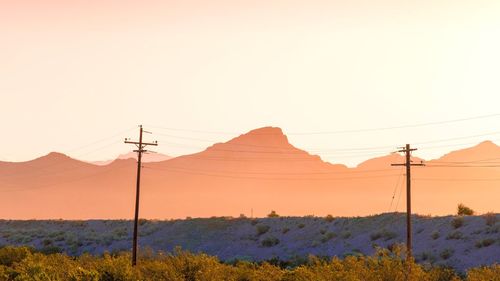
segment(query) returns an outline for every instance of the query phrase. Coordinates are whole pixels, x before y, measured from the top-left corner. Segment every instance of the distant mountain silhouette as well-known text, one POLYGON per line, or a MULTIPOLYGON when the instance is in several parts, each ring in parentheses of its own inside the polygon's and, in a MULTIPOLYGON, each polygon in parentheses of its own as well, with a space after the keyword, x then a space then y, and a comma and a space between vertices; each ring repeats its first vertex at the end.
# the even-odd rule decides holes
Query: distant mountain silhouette
MULTIPOLYGON (((156 162, 165 161, 170 159, 173 157, 164 154, 151 152, 150 152, 143 154, 142 161, 143 162, 145 163, 150 162, 156 162)), ((136 159, 137 161, 137 153, 132 151, 124 154, 120 154, 116 159, 110 160, 93 161, 89 162, 89 163, 97 165, 107 165, 116 160, 117 159, 136 159)))
MULTIPOLYGON (((241 135, 226 142, 214 144, 201 152, 156 162, 145 160, 141 183, 141 218, 170 218, 224 216, 228 215, 237 216, 242 213, 249 215, 252 209, 255 216, 263 216, 273 209, 284 215, 323 215, 327 214, 352 216, 372 214, 404 209, 404 193, 399 191, 404 185, 404 169, 400 167, 390 167, 390 163, 403 163, 404 157, 398 154, 392 154, 367 160, 354 168, 349 168, 344 165, 325 162, 320 157, 294 147, 280 129, 275 127, 264 127, 241 135)), ((52 153, 30 161, 15 163, 0 161, 0 218, 21 219, 40 218, 128 218, 132 217, 135 192, 136 160, 125 156, 106 165, 99 166, 80 161, 59 153, 52 153)), ((447 214, 455 212, 456 205, 461 202, 480 212, 498 211, 497 199, 500 195, 500 191, 497 187, 500 168, 473 168, 449 167, 451 162, 475 161, 500 157, 500 147, 490 142, 484 142, 476 146, 451 152, 438 159, 427 161, 428 167, 417 167, 413 168, 413 209, 420 214, 447 214)), ((421 162, 420 158, 413 158, 413 162, 421 162)))

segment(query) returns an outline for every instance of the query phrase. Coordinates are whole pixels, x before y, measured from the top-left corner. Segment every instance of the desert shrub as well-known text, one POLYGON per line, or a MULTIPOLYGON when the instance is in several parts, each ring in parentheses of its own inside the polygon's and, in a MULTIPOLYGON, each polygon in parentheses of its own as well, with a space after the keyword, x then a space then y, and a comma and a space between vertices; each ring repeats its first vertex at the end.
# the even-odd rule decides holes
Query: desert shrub
POLYGON ((440 236, 440 235, 439 231, 435 231, 431 234, 431 238, 434 240, 437 240, 440 236))
POLYGON ((496 214, 492 212, 488 212, 482 216, 484 218, 486 225, 491 226, 492 226, 496 223, 497 219, 496 214))
POLYGON ((463 226, 464 224, 464 218, 462 217, 456 217, 452 219, 451 224, 453 228, 457 229, 463 226))
POLYGON ((475 243, 475 246, 478 248, 487 247, 495 243, 495 240, 490 238, 486 239, 480 240, 475 243))
POLYGON ((393 239, 397 237, 397 234, 394 232, 388 231, 384 229, 384 230, 374 233, 373 232, 370 236, 371 241, 374 241, 379 239, 382 238, 386 241, 393 239))
POLYGON ((272 247, 280 243, 280 240, 278 238, 271 236, 269 237, 267 237, 261 241, 261 245, 264 247, 272 247))
POLYGON ((321 233, 322 235, 326 233, 326 229, 320 229, 319 233, 320 231, 320 235, 321 233))
POLYGON ((52 254, 61 253, 62 251, 63 250, 59 247, 54 245, 47 245, 37 250, 40 252, 47 255, 52 254))
POLYGON ((285 234, 288 232, 289 232, 290 229, 287 227, 286 227, 282 229, 282 233, 285 234))
POLYGON ((343 239, 347 239, 351 237, 352 236, 351 233, 352 232, 346 231, 342 232, 340 235, 343 239))
POLYGON ((451 233, 445 238, 448 240, 458 240, 463 238, 463 234, 459 231, 455 231, 451 233))
POLYGON ((304 223, 300 223, 298 226, 299 229, 301 229, 305 227, 305 224, 304 223))
POLYGON ((440 257, 445 260, 449 259, 454 253, 454 250, 452 249, 444 249, 444 250, 440 252, 440 257))
POLYGON ((430 252, 425 251, 423 252, 419 255, 419 259, 422 261, 428 261, 432 263, 436 260, 435 259, 434 255, 430 252))
POLYGON ((270 227, 271 226, 265 225, 260 224, 262 225, 257 225, 256 227, 257 235, 259 235, 259 236, 263 234, 264 234, 269 231, 270 227))
POLYGON ((329 222, 329 223, 334 221, 336 219, 330 214, 329 214, 325 217, 325 221, 329 222))
POLYGON ((0 265, 3 265, 8 267, 12 265, 14 263, 19 262, 28 256, 34 251, 33 248, 25 247, 17 247, 8 246, 0 248, 0 265))
POLYGON ((464 215, 474 215, 474 211, 470 208, 461 203, 457 205, 457 214, 461 216, 464 215))
POLYGON ((277 211, 272 210, 267 216, 267 217, 272 218, 277 217, 281 217, 275 212, 277 211))
POLYGON ((491 280, 495 281, 499 280, 500 272, 500 265, 496 264, 488 267, 480 267, 471 269, 467 271, 467 279, 465 280, 472 281, 478 281, 491 280))
POLYGON ((97 271, 92 269, 85 269, 80 266, 78 262, 64 255, 60 254, 47 255, 37 253, 28 256, 14 266, 16 275, 15 280, 85 280, 93 281, 102 280, 107 280, 103 278, 99 278, 99 275, 97 271))
POLYGON ((321 238, 321 242, 324 243, 325 243, 332 239, 336 237, 336 234, 332 232, 328 232, 321 238))
MULTIPOLYGON (((448 268, 418 265, 412 258, 406 261, 404 247, 395 244, 392 250, 378 249, 373 256, 365 256, 355 248, 351 255, 344 258, 326 258, 310 256, 307 260, 297 257, 287 261, 275 259, 260 263, 238 260, 230 264, 223 263, 216 258, 205 254, 194 254, 177 249, 171 254, 156 253, 152 252, 140 257, 137 267, 132 267, 130 263, 130 252, 114 255, 106 254, 99 256, 83 255, 79 257, 71 257, 61 254, 46 255, 11 247, 8 256, 23 253, 22 257, 6 265, 0 264, 0 280, 75 281, 137 281, 159 280, 180 281, 218 281, 222 280, 241 281, 305 281, 314 280, 377 281, 381 280, 400 281, 406 280, 415 281, 455 281, 462 280, 452 269, 448 268)), ((466 281, 500 280, 500 265, 468 269, 466 281)), ((447 249, 440 253, 441 258, 445 260, 453 256, 453 250, 447 249)), ((432 263, 433 257, 430 253, 421 253, 421 259, 432 263)), ((280 243, 268 236, 269 244, 273 246, 280 243)), ((0 248, 0 256, 8 253, 4 248, 0 248)))
POLYGON ((251 221, 251 225, 255 225, 258 224, 258 220, 256 219, 252 219, 251 221))
POLYGON ((52 245, 53 241, 50 239, 45 239, 42 241, 42 245, 45 246, 47 246, 52 245))
POLYGON ((375 232, 377 233, 373 233, 370 235, 370 239, 373 241, 380 239, 382 236, 383 235, 379 232, 375 232))

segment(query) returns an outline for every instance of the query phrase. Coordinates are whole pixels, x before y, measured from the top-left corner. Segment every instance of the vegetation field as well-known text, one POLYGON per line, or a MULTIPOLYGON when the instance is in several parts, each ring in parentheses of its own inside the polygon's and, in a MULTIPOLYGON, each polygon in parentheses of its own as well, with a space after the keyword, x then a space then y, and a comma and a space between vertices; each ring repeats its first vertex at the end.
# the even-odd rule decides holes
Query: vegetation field
MULTIPOLYGON (((221 261, 228 262, 239 260, 258 262, 273 260, 289 261, 296 264, 312 255, 323 257, 338 257, 342 259, 354 255, 373 256, 379 248, 390 248, 394 245, 404 243, 406 238, 405 215, 393 213, 366 217, 343 218, 339 217, 280 217, 275 213, 268 218, 233 218, 225 217, 203 218, 189 218, 181 220, 141 220, 139 228, 139 245, 143 248, 149 248, 154 252, 172 253, 176 247, 195 253, 199 252, 218 257, 221 261)), ((439 217, 414 216, 413 251, 416 263, 428 267, 450 267, 458 272, 463 273, 472 268, 500 263, 500 214, 487 214, 485 215, 463 215, 439 217)), ((86 253, 96 256, 100 256, 107 252, 112 254, 131 251, 132 222, 125 220, 92 220, 88 221, 40 220, 23 221, 7 220, 0 220, 0 245, 25 246, 32 247, 43 253, 64 253, 70 256, 78 257, 86 253)))
POLYGON ((205 280, 209 281, 232 280, 236 281, 267 280, 286 281, 301 280, 345 280, 353 281, 357 280, 370 281, 388 280, 392 281, 405 280, 432 280, 441 281, 452 280, 456 281, 461 280, 477 281, 482 280, 500 280, 500 265, 496 265, 470 269, 464 274, 459 275, 450 268, 438 267, 427 267, 417 264, 411 260, 407 262, 402 258, 404 254, 400 247, 395 247, 392 251, 380 249, 372 256, 350 256, 343 259, 326 259, 310 256, 303 264, 293 266, 271 262, 273 261, 256 263, 244 261, 235 261, 231 263, 222 263, 215 257, 204 254, 194 254, 178 249, 172 254, 155 253, 149 252, 143 253, 136 267, 131 267, 130 253, 122 253, 113 255, 107 254, 100 256, 94 256, 86 254, 78 257, 71 257, 64 254, 45 254, 37 252, 27 247, 2 247, 0 251, 0 280, 37 280, 41 281, 64 280, 91 280, 95 281, 100 280, 156 280, 185 281, 205 280))

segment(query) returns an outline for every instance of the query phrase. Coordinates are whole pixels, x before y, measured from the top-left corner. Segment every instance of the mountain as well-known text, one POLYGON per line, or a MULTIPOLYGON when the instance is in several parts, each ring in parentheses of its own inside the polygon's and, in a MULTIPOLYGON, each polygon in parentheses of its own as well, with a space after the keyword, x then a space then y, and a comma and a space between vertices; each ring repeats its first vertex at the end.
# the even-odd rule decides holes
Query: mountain
MULTIPOLYGON (((273 209, 284 215, 322 215, 351 216, 366 215, 404 209, 404 167, 392 167, 390 163, 404 163, 404 158, 397 153, 367 160, 354 168, 326 162, 319 157, 293 146, 279 127, 264 127, 246 133, 222 143, 217 143, 198 153, 156 162, 144 162, 141 178, 141 218, 173 218, 247 215, 264 216, 273 209)), ((130 218, 133 214, 136 174, 136 161, 132 158, 116 160, 106 165, 99 166, 80 161, 59 153, 52 153, 31 161, 14 163, 0 161, 0 218, 16 219, 45 218, 83 219, 92 218, 130 218)), ((438 159, 426 161, 427 167, 416 167, 412 168, 413 208, 416 213, 438 215, 454 213, 458 203, 463 203, 480 212, 498 211, 498 205, 495 199, 500 196, 500 191, 497 187, 499 168, 449 167, 458 165, 452 163, 494 158, 500 155, 500 148, 491 142, 485 142, 476 146, 452 152, 438 159)), ((412 162, 419 163, 423 159, 413 158, 412 162)))
MULTIPOLYGON (((156 162, 165 161, 170 159, 173 158, 165 154, 150 152, 147 153, 143 154, 142 158, 142 162, 146 163, 151 162, 156 162)), ((112 160, 91 161, 90 163, 95 165, 99 165, 101 166, 110 164, 112 162, 117 159, 133 159, 137 160, 137 153, 132 151, 124 154, 120 154, 116 159, 112 160)))

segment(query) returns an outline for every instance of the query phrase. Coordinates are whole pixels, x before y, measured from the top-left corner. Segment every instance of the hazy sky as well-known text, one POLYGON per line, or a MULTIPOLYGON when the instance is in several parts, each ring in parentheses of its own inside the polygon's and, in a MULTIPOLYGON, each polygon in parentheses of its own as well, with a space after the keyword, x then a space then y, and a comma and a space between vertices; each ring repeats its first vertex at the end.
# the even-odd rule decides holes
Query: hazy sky
MULTIPOLYGON (((50 0, 40 1, 0 1, 0 77, 1 117, 0 160, 19 161, 31 159, 53 151, 60 151, 81 159, 94 160, 111 158, 130 149, 122 142, 123 136, 136 137, 136 125, 145 123, 159 141, 158 152, 174 155, 199 151, 213 141, 223 141, 252 129, 269 125, 282 127, 293 145, 318 152, 325 160, 353 164, 408 142, 418 144, 423 142, 499 132, 500 116, 433 126, 355 133, 329 134, 300 134, 416 124, 500 113, 500 1, 310 1, 130 1, 118 0, 80 1, 50 0), (221 132, 210 134, 161 129, 151 126, 221 132), (370 150, 343 150, 380 146, 385 148, 370 150)), ((500 140, 500 134, 420 145, 419 157, 436 157, 450 150, 467 146, 484 139, 500 140)))

